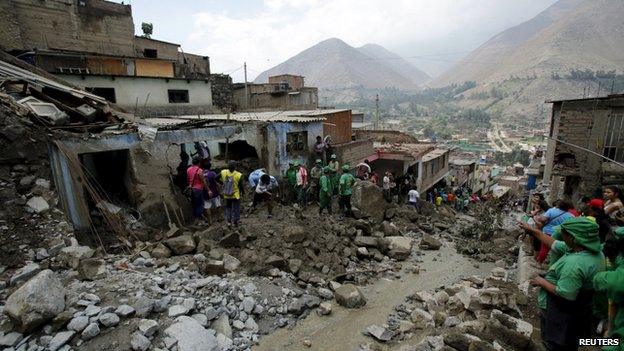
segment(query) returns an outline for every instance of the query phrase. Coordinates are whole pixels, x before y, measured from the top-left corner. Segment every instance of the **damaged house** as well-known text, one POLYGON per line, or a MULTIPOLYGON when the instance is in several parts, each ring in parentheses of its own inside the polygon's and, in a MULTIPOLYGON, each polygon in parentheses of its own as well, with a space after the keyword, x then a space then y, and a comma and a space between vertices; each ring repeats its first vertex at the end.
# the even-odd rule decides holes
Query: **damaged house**
MULTIPOLYGON (((179 198, 180 194, 172 177, 179 162, 180 146, 230 137, 240 129, 236 125, 203 121, 198 123, 158 126, 136 123, 133 116, 119 112, 111 108, 106 100, 94 94, 81 90, 46 73, 4 54, 0 63, 0 76, 3 99, 12 101, 12 105, 21 106, 20 112, 22 116, 46 127, 51 131, 47 144, 51 170, 59 200, 59 204, 78 233, 105 229, 121 235, 139 221, 152 226, 184 222, 187 203, 179 198)), ((87 235, 81 238, 87 242, 93 238, 87 235)))
POLYGON ((131 6, 102 0, 79 1, 69 0, 52 0, 43 2, 34 0, 11 0, 0 3, 0 18, 4 19, 5 27, 0 37, 0 48, 23 60, 103 98, 127 112, 142 116, 193 114, 218 112, 231 104, 231 79, 228 75, 211 74, 209 57, 184 53, 178 44, 143 37, 135 36, 131 6))
POLYGON ((235 109, 240 111, 253 110, 261 111, 275 109, 291 110, 318 109, 318 88, 305 86, 303 76, 287 74, 270 76, 268 83, 257 84, 253 83, 238 83, 233 85, 233 102, 235 109))
POLYGON ((603 185, 624 185, 624 167, 622 163, 624 159, 624 95, 619 94, 602 97, 552 101, 552 112, 544 175, 544 184, 550 184, 550 201, 563 197, 578 200, 582 195, 599 194, 603 185))

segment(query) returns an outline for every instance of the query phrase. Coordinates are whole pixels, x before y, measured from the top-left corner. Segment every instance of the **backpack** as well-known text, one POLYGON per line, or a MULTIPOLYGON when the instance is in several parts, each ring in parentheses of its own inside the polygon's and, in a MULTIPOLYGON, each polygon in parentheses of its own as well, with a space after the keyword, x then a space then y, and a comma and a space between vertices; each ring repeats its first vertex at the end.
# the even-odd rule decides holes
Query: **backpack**
POLYGON ((232 174, 225 176, 225 177, 222 188, 222 194, 226 196, 232 196, 234 193, 234 174, 232 174))

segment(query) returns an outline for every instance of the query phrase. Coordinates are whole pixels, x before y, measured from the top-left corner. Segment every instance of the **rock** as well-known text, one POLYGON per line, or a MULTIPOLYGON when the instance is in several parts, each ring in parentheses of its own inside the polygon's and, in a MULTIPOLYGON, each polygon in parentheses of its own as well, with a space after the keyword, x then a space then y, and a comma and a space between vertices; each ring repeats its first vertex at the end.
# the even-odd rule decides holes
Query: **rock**
POLYGON ((115 311, 116 314, 121 317, 126 317, 130 316, 135 313, 135 309, 131 306, 127 305, 123 304, 125 305, 120 305, 115 311))
POLYGON ((28 264, 19 269, 11 276, 10 283, 11 286, 16 286, 31 278, 41 271, 41 267, 35 263, 28 263, 28 264))
POLYGON ((413 244, 413 239, 408 237, 396 236, 391 237, 385 237, 380 240, 380 250, 390 257, 395 259, 402 260, 406 259, 410 256, 413 244))
POLYGON ((65 310, 56 316, 52 319, 51 326, 53 331, 57 331, 65 327, 74 317, 75 312, 76 314, 76 310, 72 308, 68 308, 70 309, 65 310))
POLYGON ((384 342, 388 341, 392 338, 393 334, 393 333, 387 330, 387 329, 377 325, 372 325, 368 327, 367 327, 366 331, 368 335, 372 336, 378 340, 384 342))
POLYGON ((334 295, 332 291, 328 289, 324 288, 318 288, 317 292, 320 297, 327 300, 330 300, 334 298, 334 295))
POLYGON ((499 267, 495 267, 497 268, 492 269, 491 273, 492 277, 501 279, 505 279, 507 272, 504 268, 499 267))
POLYGON ((48 203, 43 197, 37 196, 33 196, 27 201, 26 205, 30 211, 37 213, 43 213, 49 210, 50 208, 49 204, 48 203))
POLYGON ((91 258, 89 259, 85 259, 80 261, 78 266, 78 270, 79 276, 82 280, 96 280, 101 279, 105 277, 107 272, 106 267, 106 263, 104 260, 91 258))
POLYGON ((151 345, 151 344, 150 340, 143 335, 137 332, 136 332, 132 334, 131 342, 130 340, 132 350, 141 351, 147 351, 151 345))
POLYGON ((175 305, 168 308, 168 316, 171 318, 175 318, 179 316, 185 315, 189 313, 189 309, 186 307, 182 305, 175 305))
POLYGON ((157 313, 161 313, 167 310, 172 298, 170 295, 168 295, 156 300, 153 304, 153 312, 157 313))
POLYGON ((251 297, 245 297, 242 302, 241 305, 242 309, 245 313, 250 314, 253 310, 255 306, 255 300, 251 297))
POLYGON ((37 261, 41 261, 50 257, 50 255, 46 249, 45 248, 41 248, 37 250, 35 258, 37 261))
POLYGON ((195 241, 191 235, 183 235, 176 237, 165 240, 165 244, 172 250, 172 252, 177 255, 181 255, 190 253, 194 251, 196 247, 195 241))
POLYGON ((460 351, 469 351, 471 343, 481 340, 479 338, 470 334, 454 332, 449 333, 444 335, 443 338, 445 344, 454 348, 460 351))
POLYGON ((322 302, 317 310, 317 314, 322 315, 327 315, 331 314, 332 310, 332 304, 329 302, 322 302))
POLYGON ((191 317, 198 321, 202 327, 207 327, 208 325, 208 319, 205 314, 193 314, 191 317))
POLYGON ((305 228, 299 225, 291 225, 284 230, 283 235, 284 240, 289 243, 300 243, 304 241, 306 237, 306 232, 305 228))
POLYGON ((83 331, 87 326, 89 323, 89 317, 85 316, 79 316, 72 319, 67 326, 67 329, 79 332, 83 331))
POLYGON ((362 258, 367 258, 371 255, 366 247, 358 247, 356 253, 357 257, 362 258))
POLYGON ((337 303, 347 308, 358 308, 366 304, 366 300, 359 288, 354 285, 350 284, 344 284, 335 290, 335 296, 337 303))
POLYGON ((55 317, 65 309, 65 290, 62 283, 51 270, 44 270, 32 278, 13 293, 9 297, 4 308, 5 313, 18 322, 19 322, 22 331, 30 331, 55 317))
POLYGON ((199 262, 203 262, 207 259, 205 255, 201 253, 200 253, 193 255, 193 260, 199 262))
POLYGON ((84 312, 86 316, 91 317, 96 315, 100 313, 101 312, 101 308, 97 306, 93 305, 88 305, 85 310, 84 312))
POLYGON ((474 288, 464 286, 463 288, 449 299, 449 304, 453 304, 457 305, 458 304, 464 309, 469 309, 472 301, 476 301, 479 291, 474 288))
POLYGON ((59 256, 60 261, 67 267, 77 269, 79 265, 80 260, 86 259, 92 257, 94 253, 94 250, 87 246, 69 246, 61 249, 59 256))
POLYGON ((448 293, 446 291, 442 290, 441 290, 436 293, 435 293, 433 297, 438 305, 443 305, 447 303, 450 297, 448 293))
POLYGON ((428 336, 426 339, 427 343, 430 345, 433 350, 441 350, 444 346, 444 340, 443 336, 439 335, 435 336, 428 336))
POLYGON ((103 326, 107 327, 111 327, 115 326, 120 323, 120 318, 114 313, 104 313, 99 317, 99 321, 103 326))
POLYGON ((204 274, 209 275, 222 275, 226 273, 227 273, 225 266, 223 261, 221 261, 209 259, 205 262, 200 263, 204 273, 204 274))
POLYGON ((385 213, 386 202, 384 201, 381 188, 370 182, 366 181, 361 181, 356 184, 353 189, 352 203, 354 207, 365 213, 372 220, 377 223, 379 223, 383 221, 385 213))
POLYGON ((378 238, 369 236, 356 236, 353 241, 354 245, 358 246, 359 247, 377 247, 378 245, 378 238))
POLYGON ((436 326, 439 326, 443 324, 447 319, 447 314, 441 311, 436 311, 434 312, 433 313, 433 319, 436 326))
POLYGON ((279 256, 275 255, 271 255, 265 260, 264 264, 268 266, 272 266, 280 269, 284 269, 285 268, 287 263, 286 260, 279 256))
POLYGON ((217 347, 218 350, 231 350, 233 346, 233 341, 229 338, 223 334, 217 333, 216 337, 218 346, 217 347))
POLYGON ((461 324, 461 320, 459 317, 455 316, 448 316, 444 322, 443 326, 446 327, 454 327, 460 324, 461 324))
POLYGON ((230 325, 229 318, 227 314, 222 314, 221 316, 212 322, 211 327, 213 329, 218 333, 222 334, 227 337, 231 339, 232 337, 232 329, 230 325))
POLYGON ((141 319, 138 325, 138 329, 140 333, 147 337, 149 337, 153 335, 158 331, 160 327, 157 321, 149 319, 141 319))
POLYGON ((435 325, 433 318, 431 314, 422 309, 417 308, 413 310, 410 316, 410 320, 414 323, 414 327, 417 329, 424 329, 430 327, 434 327, 435 325))
POLYGON ((23 339, 23 335, 21 333, 15 332, 10 332, 10 333, 0 336, 0 346, 9 347, 15 346, 23 339))
POLYGON ((430 235, 425 233, 423 236, 419 245, 419 248, 426 250, 438 250, 441 248, 442 244, 439 240, 430 235))
POLYGON ((384 236, 401 236, 401 232, 400 231, 396 226, 396 225, 390 222, 386 221, 383 221, 381 225, 382 230, 384 234, 384 236))
POLYGON ((71 330, 69 331, 65 331, 57 333, 52 339, 48 345, 48 349, 51 351, 55 351, 59 350, 59 349, 70 341, 76 333, 75 331, 71 330))
POLYGON ((228 272, 233 272, 237 270, 240 267, 241 261, 237 259, 237 258, 230 255, 224 254, 222 260, 224 269, 228 272))
POLYGON ((291 273, 296 274, 298 273, 303 263, 303 261, 299 259, 290 259, 288 262, 288 268, 291 273))
POLYGON ((252 317, 249 317, 245 322, 245 329, 250 331, 254 333, 256 333, 259 331, 259 327, 255 321, 252 317))
POLYGON ((174 324, 165 330, 166 335, 177 340, 177 345, 178 351, 216 351, 218 346, 217 340, 214 335, 200 325, 197 321, 190 317, 182 316, 176 319, 174 324))
POLYGON ((243 330, 245 328, 245 324, 243 322, 239 320, 235 320, 232 324, 233 327, 238 330, 243 330))
POLYGON ((96 323, 91 323, 82 331, 81 335, 81 339, 85 340, 89 340, 100 334, 100 330, 98 324, 96 323))
POLYGON ((168 247, 161 243, 159 243, 150 252, 152 257, 157 258, 169 258, 171 255, 171 251, 168 247))
POLYGON ((138 317, 145 317, 149 315, 155 309, 155 305, 154 300, 151 299, 144 296, 137 298, 132 306, 135 310, 135 315, 138 317))
POLYGON ((531 340, 531 335, 533 331, 533 328, 531 324, 525 321, 512 317, 497 310, 493 310, 489 318, 486 322, 486 329, 493 335, 499 335, 501 340, 505 340, 507 344, 514 347, 516 349, 524 349, 528 347, 532 341, 531 340))

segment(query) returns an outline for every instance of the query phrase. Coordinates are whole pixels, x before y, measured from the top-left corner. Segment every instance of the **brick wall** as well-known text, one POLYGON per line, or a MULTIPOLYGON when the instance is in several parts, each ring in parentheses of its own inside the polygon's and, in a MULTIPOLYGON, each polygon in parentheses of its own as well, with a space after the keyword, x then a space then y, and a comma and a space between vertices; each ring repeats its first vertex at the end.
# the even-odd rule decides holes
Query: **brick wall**
POLYGON ((326 119, 323 126, 323 134, 331 136, 332 143, 338 144, 343 143, 351 141, 352 131, 352 123, 351 110, 346 110, 348 111, 339 112, 331 114, 325 115, 326 119))
POLYGON ((341 164, 348 163, 352 167, 353 167, 363 160, 375 154, 372 140, 360 140, 337 145, 333 145, 333 151, 337 156, 337 158, 341 164))
POLYGON ((3 21, 3 28, 0 35, 0 44, 5 50, 12 51, 30 50, 34 48, 82 51, 113 55, 133 56, 134 52, 133 42, 134 34, 134 26, 132 18, 130 5, 123 5, 101 0, 84 0, 80 2, 73 0, 5 0, 0 2, 0 17, 3 21))

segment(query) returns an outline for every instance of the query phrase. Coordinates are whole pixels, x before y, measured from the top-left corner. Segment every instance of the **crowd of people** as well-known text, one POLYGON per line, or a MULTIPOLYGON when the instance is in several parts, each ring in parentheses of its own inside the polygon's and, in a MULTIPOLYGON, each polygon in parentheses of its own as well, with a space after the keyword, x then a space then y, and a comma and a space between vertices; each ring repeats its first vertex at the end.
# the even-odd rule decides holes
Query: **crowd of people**
MULTIPOLYGON (((531 280, 532 285, 539 287, 538 304, 541 314, 541 338, 547 350, 578 350, 580 338, 609 338, 624 340, 624 207, 621 190, 615 186, 608 186, 603 189, 603 198, 583 198, 576 206, 570 202, 562 199, 555 201, 551 207, 541 193, 535 193, 531 196, 529 210, 518 225, 532 238, 535 263, 543 272, 531 280)), ((604 346, 603 350, 619 350, 620 346, 604 346)))

